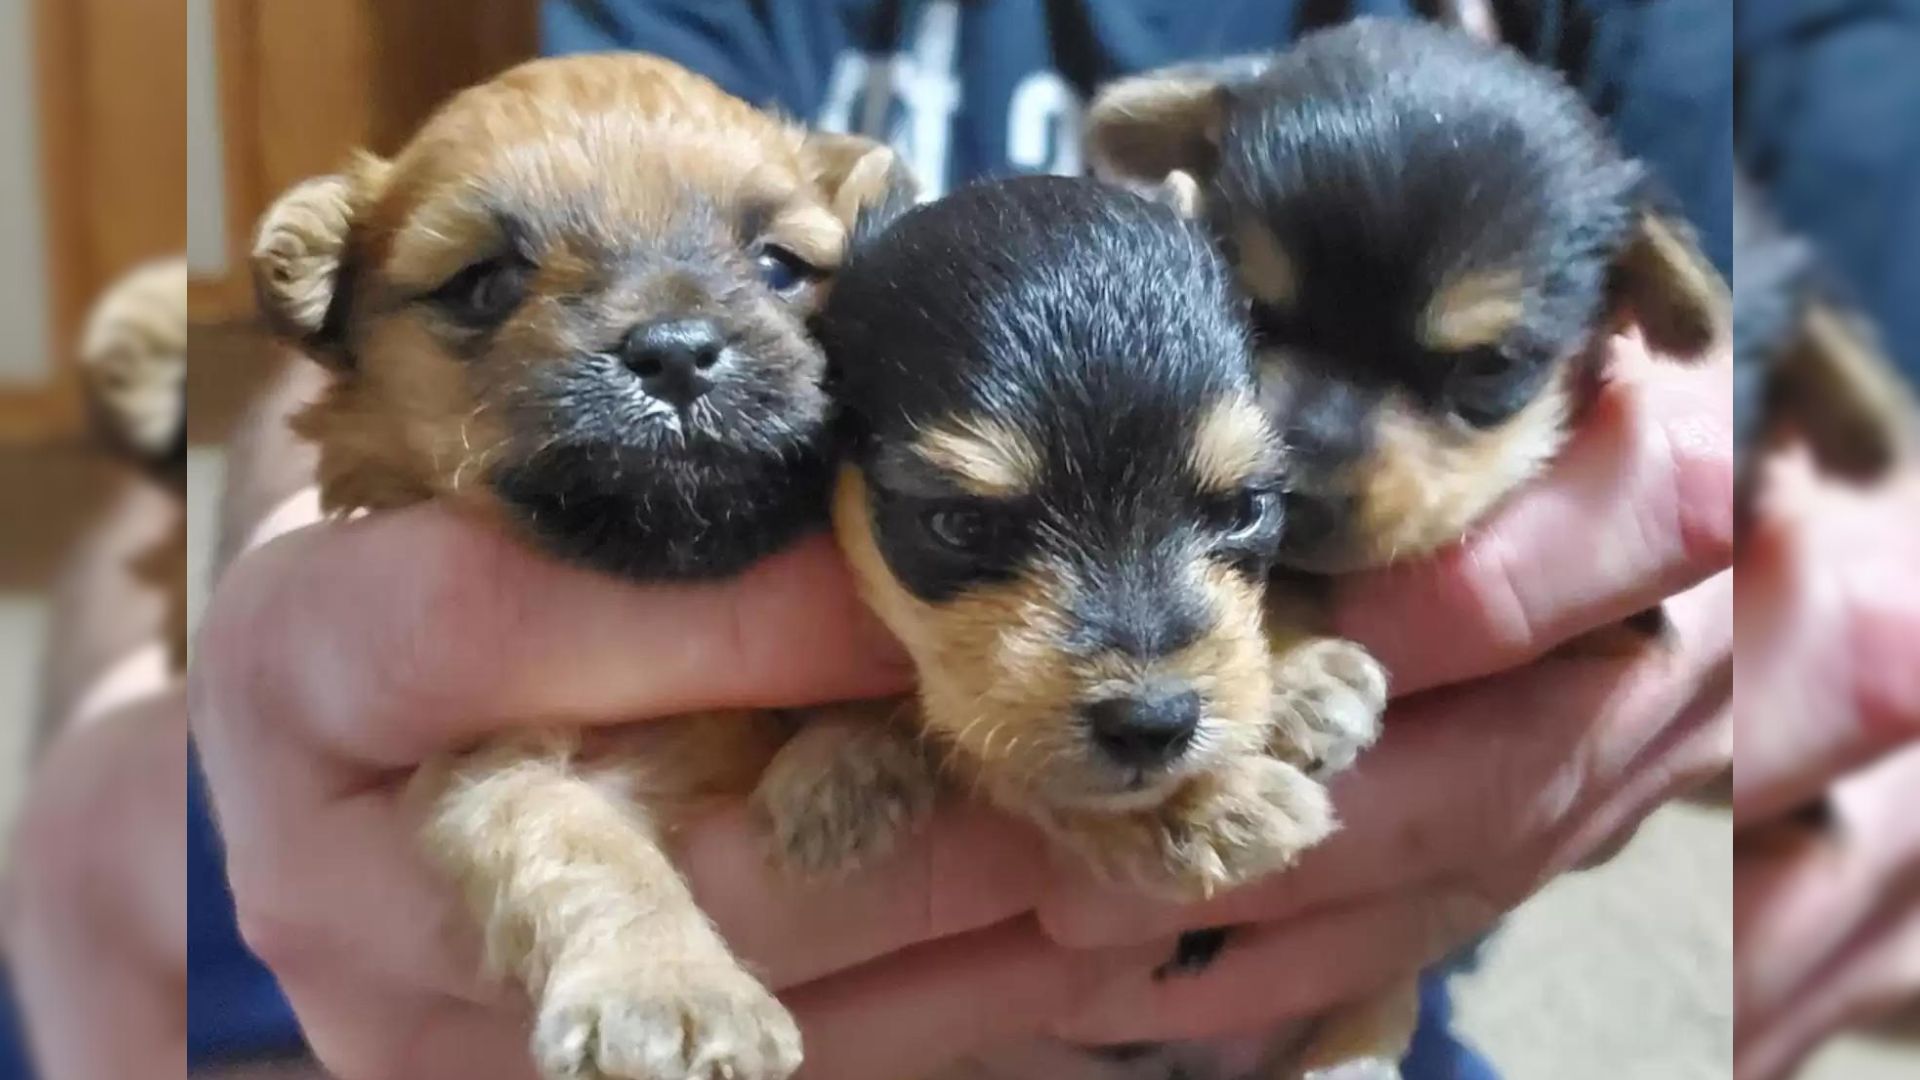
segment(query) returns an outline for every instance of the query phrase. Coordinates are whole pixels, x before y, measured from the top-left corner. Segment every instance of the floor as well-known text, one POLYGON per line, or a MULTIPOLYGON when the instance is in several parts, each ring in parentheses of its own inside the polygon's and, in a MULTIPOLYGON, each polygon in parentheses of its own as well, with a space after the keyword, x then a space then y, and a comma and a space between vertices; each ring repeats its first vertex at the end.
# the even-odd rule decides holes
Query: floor
MULTIPOLYGON (((1460 1016, 1464 1030, 1512 1080, 1703 1080, 1728 1076, 1731 1041, 1729 954, 1731 943, 1731 861, 1728 823, 1723 813, 1679 804, 1656 815, 1625 850, 1608 866, 1558 881, 1516 912, 1490 946, 1483 968, 1460 984, 1460 1016)), ((0 723, 0 836, 6 835, 17 793, 45 606, 30 596, 0 593, 0 718, 23 718, 17 723, 0 723)), ((1856 1038, 1829 1050, 1805 1075, 1811 1080, 1907 1080, 1920 1073, 1920 1049, 1856 1038)), ((211 536, 211 499, 197 500, 189 524, 196 548, 189 569, 194 582, 205 581, 205 540, 211 536)), ((191 463, 194 492, 216 492, 221 467, 217 453, 196 453, 191 463)))

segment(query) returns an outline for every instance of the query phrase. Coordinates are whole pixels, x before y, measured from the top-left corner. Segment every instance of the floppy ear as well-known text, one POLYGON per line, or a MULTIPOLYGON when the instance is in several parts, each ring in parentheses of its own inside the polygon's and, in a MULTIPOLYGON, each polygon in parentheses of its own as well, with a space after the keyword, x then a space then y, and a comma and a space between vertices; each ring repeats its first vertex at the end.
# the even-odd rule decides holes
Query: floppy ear
POLYGON ((1192 174, 1183 170, 1175 170, 1168 173, 1157 183, 1118 181, 1117 185, 1131 191, 1148 200, 1170 207, 1182 217, 1191 220, 1199 220, 1204 210, 1204 196, 1199 183, 1192 174))
POLYGON ((1109 83, 1096 96, 1087 114, 1086 135, 1087 158, 1095 174, 1109 180, 1156 183, 1173 171, 1182 170, 1202 179, 1210 176, 1216 165, 1225 117, 1235 90, 1258 79, 1271 64, 1268 55, 1250 55, 1171 67, 1109 83))
POLYGON ((1617 316, 1638 324, 1649 345, 1659 354, 1693 360, 1708 355, 1729 342, 1732 300, 1725 280, 1700 250, 1691 227, 1677 217, 1651 209, 1641 209, 1627 244, 1614 261, 1611 286, 1617 316))
POLYGON ((829 132, 808 132, 803 148, 814 165, 816 183, 828 194, 832 210, 845 226, 859 234, 884 224, 913 205, 918 195, 918 183, 899 156, 887 145, 862 136, 829 132))
POLYGON ((1875 333, 1863 320, 1821 298, 1807 305, 1789 344, 1776 363, 1767 392, 1766 408, 1772 424, 1786 426, 1805 439, 1817 463, 1828 472, 1855 480, 1874 479, 1896 462, 1920 454, 1920 404, 1879 348, 1875 333))
POLYGON ((255 231, 250 260, 257 303, 275 333, 330 367, 348 366, 343 339, 345 305, 350 289, 350 252, 355 218, 385 177, 386 163, 370 156, 361 158, 345 171, 309 179, 284 192, 264 213, 255 231))

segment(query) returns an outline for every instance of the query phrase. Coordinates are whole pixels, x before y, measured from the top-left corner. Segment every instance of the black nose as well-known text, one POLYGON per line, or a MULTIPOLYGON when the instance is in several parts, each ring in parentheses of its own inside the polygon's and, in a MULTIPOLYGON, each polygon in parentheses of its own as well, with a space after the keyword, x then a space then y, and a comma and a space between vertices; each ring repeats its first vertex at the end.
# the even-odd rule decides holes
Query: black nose
POLYGON ((1175 759, 1187 748, 1197 728, 1200 715, 1200 697, 1189 690, 1165 694, 1109 699, 1093 703, 1084 709, 1094 742, 1117 763, 1137 767, 1163 765, 1175 759))
POLYGON ((704 319, 677 319, 650 322, 634 327, 623 343, 622 358, 626 366, 638 376, 644 389, 650 396, 678 408, 688 407, 714 386, 712 374, 720 360, 724 344, 719 329, 712 321, 704 319))
POLYGON ((1362 457, 1369 448, 1371 416, 1378 404, 1377 396, 1340 380, 1303 381, 1282 416, 1283 440, 1293 454, 1310 465, 1331 469, 1346 465, 1362 457))
POLYGON ((1340 534, 1343 521, 1350 508, 1349 501, 1343 497, 1289 492, 1283 498, 1282 546, 1285 550, 1294 552, 1316 550, 1332 542, 1340 534))

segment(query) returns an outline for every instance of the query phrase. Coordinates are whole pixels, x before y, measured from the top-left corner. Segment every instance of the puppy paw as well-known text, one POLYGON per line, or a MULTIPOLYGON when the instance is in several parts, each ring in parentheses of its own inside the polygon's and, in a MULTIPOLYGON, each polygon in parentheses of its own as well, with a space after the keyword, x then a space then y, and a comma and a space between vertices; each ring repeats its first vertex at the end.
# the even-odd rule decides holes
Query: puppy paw
POLYGON ((938 793, 937 770, 924 745, 892 715, 899 703, 863 704, 810 712, 800 732, 782 748, 762 777, 755 794, 756 804, 770 831, 776 865, 803 878, 829 878, 884 857, 931 815, 938 793))
POLYGON ((1141 887, 1177 900, 1201 899, 1256 879, 1291 864, 1299 854, 1333 832, 1334 816, 1324 788, 1293 765, 1269 757, 1250 758, 1221 773, 1201 778, 1157 809, 1142 813, 1103 815, 1084 813, 1057 816, 1044 823, 1058 840, 1084 858, 1102 878, 1121 884, 1141 887))
POLYGON ((547 1080, 786 1080, 798 1067, 802 1059, 799 1029, 782 1005, 752 978, 731 964, 681 971, 650 965, 586 964, 556 970, 541 1003, 533 1037, 534 1057, 547 1080))
POLYGON ((1269 747, 1276 756, 1318 777, 1345 769, 1377 738, 1388 692, 1388 677, 1384 668, 1360 645, 1341 639, 1315 637, 1274 657, 1274 732, 1269 747))

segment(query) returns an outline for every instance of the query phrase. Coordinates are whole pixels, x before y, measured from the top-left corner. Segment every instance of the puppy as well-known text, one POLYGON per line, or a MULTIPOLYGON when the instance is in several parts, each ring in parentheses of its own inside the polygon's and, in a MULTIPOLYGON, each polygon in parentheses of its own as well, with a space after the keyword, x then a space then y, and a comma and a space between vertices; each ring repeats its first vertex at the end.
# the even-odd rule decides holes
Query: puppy
MULTIPOLYGON (((630 54, 532 62, 454 97, 390 161, 364 155, 346 171, 297 185, 264 215, 253 252, 256 285, 268 320, 335 375, 330 389, 295 422, 319 447, 323 501, 332 511, 379 510, 439 498, 559 558, 636 580, 697 579, 728 575, 826 519, 830 436, 824 355, 805 330, 862 204, 911 195, 889 152, 861 139, 807 134, 663 60, 630 54)), ((665 830, 703 794, 749 791, 789 730, 780 716, 727 713, 614 732, 553 731, 495 740, 427 766, 416 780, 427 850, 463 889, 480 920, 489 965, 524 984, 535 1005, 533 1056, 550 1080, 780 1080, 798 1067, 801 1045, 791 1017, 739 963, 699 911, 665 849, 665 830)))
MULTIPOLYGON (((1284 458, 1257 400, 1252 353, 1228 274, 1200 231, 1172 209, 1091 181, 1034 177, 969 188, 911 212, 854 251, 816 323, 835 364, 848 448, 834 496, 834 528, 866 599, 912 655, 921 680, 918 715, 896 737, 930 743, 951 779, 1028 818, 1112 880, 1198 897, 1282 867, 1333 826, 1325 791, 1273 748, 1287 743, 1275 697, 1337 685, 1377 710, 1385 681, 1359 647, 1334 640, 1292 644, 1310 686, 1276 686, 1263 616, 1265 580, 1283 534, 1284 458)), ((836 804, 870 803, 870 781, 829 772, 817 785, 836 804)), ((858 850, 860 837, 830 847, 858 850)))
POLYGON ((89 314, 81 337, 80 360, 89 409, 103 438, 116 452, 181 493, 185 490, 187 331, 187 264, 181 257, 137 266, 102 293, 89 314))
MULTIPOLYGON (((1610 337, 1634 323, 1655 352, 1682 358, 1705 357, 1727 341, 1727 288, 1698 251, 1687 228, 1664 212, 1645 169, 1614 146, 1577 94, 1555 75, 1474 37, 1416 21, 1363 20, 1310 35, 1283 54, 1180 67, 1112 84, 1089 109, 1089 157, 1100 171, 1138 183, 1185 175, 1200 193, 1214 237, 1233 262, 1254 314, 1265 404, 1291 455, 1281 565, 1310 574, 1349 571, 1425 554, 1456 540, 1550 462, 1598 385, 1610 337)), ((1313 1075, 1333 1057, 1350 1059, 1341 1075, 1394 1076, 1417 1014, 1413 987, 1322 1020, 1308 1048, 1272 1076, 1313 1075)), ((1580 644, 1595 650, 1636 647, 1663 624, 1656 611, 1580 644)))
POLYGON ((1727 340, 1728 292, 1679 221, 1665 213, 1644 167, 1621 154, 1571 86, 1509 50, 1417 21, 1362 20, 1311 35, 1283 54, 1173 70, 1117 83, 1100 94, 1090 112, 1090 152, 1103 169, 1153 182, 1177 169, 1198 178, 1217 238, 1233 259, 1256 316, 1268 403, 1294 458, 1282 563, 1313 572, 1346 571, 1427 553, 1458 538, 1553 458, 1595 387, 1610 336, 1634 323, 1656 353, 1685 358, 1705 356, 1727 340))

